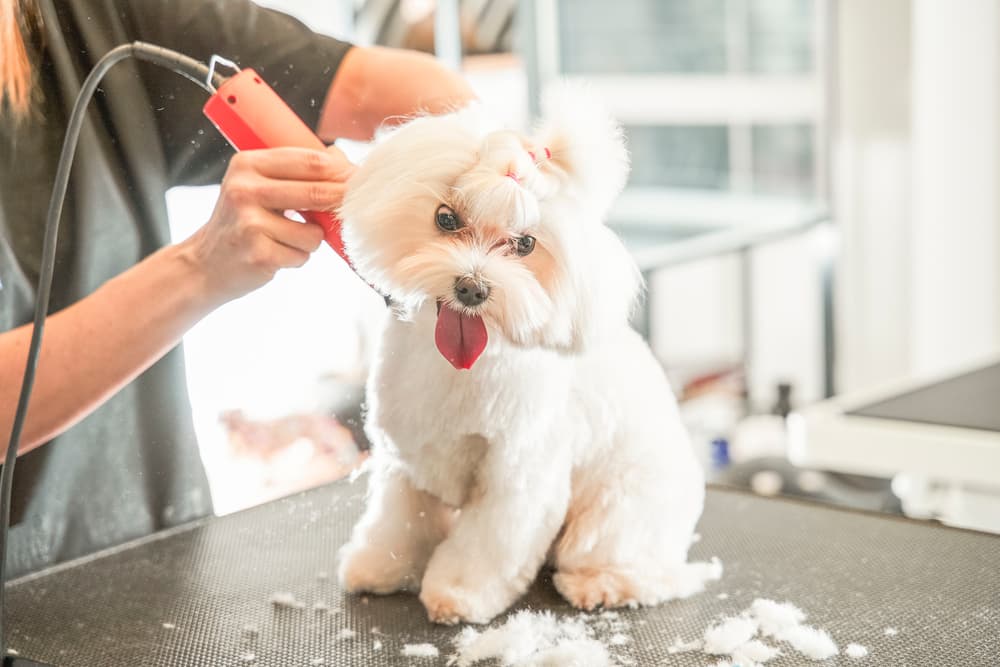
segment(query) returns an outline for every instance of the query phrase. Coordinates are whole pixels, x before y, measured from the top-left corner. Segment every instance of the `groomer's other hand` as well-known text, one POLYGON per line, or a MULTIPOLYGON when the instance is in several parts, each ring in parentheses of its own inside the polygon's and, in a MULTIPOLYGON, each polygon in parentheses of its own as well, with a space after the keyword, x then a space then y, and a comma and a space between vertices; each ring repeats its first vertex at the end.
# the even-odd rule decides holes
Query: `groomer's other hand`
POLYGON ((332 147, 326 151, 297 148, 262 149, 237 153, 232 159, 223 180, 219 198, 209 221, 183 244, 196 269, 203 275, 207 299, 220 304, 248 293, 270 281, 279 269, 302 266, 323 241, 323 231, 318 225, 289 220, 283 211, 297 210, 334 211, 341 205, 347 180, 355 168, 338 149, 332 147))

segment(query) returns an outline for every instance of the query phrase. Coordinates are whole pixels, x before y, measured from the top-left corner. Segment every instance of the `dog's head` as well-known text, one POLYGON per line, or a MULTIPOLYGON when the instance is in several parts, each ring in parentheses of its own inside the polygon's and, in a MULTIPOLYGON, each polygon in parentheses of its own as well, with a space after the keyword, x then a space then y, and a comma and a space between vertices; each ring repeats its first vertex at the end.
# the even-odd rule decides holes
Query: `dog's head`
POLYGON ((517 346, 536 346, 575 351, 597 338, 610 326, 619 327, 629 315, 640 283, 636 267, 616 236, 602 222, 626 179, 629 165, 621 130, 584 91, 565 87, 546 101, 546 121, 529 137, 491 125, 484 110, 475 105, 448 115, 420 117, 382 137, 350 182, 340 214, 348 254, 361 277, 392 298, 402 313, 412 312, 428 301, 436 302, 438 309, 437 346, 447 357, 446 346, 485 343, 486 329, 517 346))

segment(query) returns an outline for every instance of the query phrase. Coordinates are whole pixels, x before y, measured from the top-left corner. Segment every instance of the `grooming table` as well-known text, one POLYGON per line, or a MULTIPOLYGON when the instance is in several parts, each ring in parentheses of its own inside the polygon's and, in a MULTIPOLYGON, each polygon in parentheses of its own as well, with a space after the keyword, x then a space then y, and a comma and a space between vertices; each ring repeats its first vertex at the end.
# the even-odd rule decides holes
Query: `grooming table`
POLYGON ((1000 358, 980 363, 948 377, 912 378, 819 402, 789 416, 789 461, 799 467, 891 478, 901 474, 939 489, 948 488, 947 494, 912 491, 902 493, 905 508, 908 492, 923 512, 932 512, 945 523, 1000 532, 1000 358))
MULTIPOLYGON (((419 665, 445 664, 458 629, 431 625, 414 595, 346 597, 338 590, 334 575, 336 553, 362 509, 364 481, 343 481, 223 518, 201 521, 9 583, 10 646, 32 660, 67 667, 159 666, 248 667, 419 665), (428 642, 442 650, 437 659, 401 657, 403 644, 428 642), (304 609, 278 608, 268 600, 274 593, 286 591, 308 604, 304 609), (330 604, 331 611, 313 610, 315 602, 330 604), (342 637, 343 628, 356 631, 355 637, 342 637), (382 641, 382 650, 373 651, 374 639, 382 641)), ((700 637, 711 620, 741 612, 757 596, 791 601, 809 613, 808 622, 829 631, 842 650, 851 641, 867 646, 871 654, 861 662, 842 654, 822 664, 996 667, 1000 658, 1000 537, 785 500, 765 499, 734 491, 710 489, 692 558, 721 557, 726 574, 703 594, 655 608, 622 611, 630 643, 609 648, 624 664, 702 666, 716 662, 700 652, 669 655, 667 649, 678 636, 687 641, 700 637), (883 634, 888 626, 898 630, 896 637, 883 634)), ((574 615, 543 575, 518 607, 574 615)), ((768 666, 814 665, 790 649, 768 666)), ((660 510, 650 507, 650 521, 660 510)))
POLYGON ((807 407, 790 420, 790 459, 798 466, 871 475, 888 476, 904 472, 995 487, 1000 486, 1000 359, 992 363, 975 367, 949 377, 908 379, 873 389, 836 397, 807 407))

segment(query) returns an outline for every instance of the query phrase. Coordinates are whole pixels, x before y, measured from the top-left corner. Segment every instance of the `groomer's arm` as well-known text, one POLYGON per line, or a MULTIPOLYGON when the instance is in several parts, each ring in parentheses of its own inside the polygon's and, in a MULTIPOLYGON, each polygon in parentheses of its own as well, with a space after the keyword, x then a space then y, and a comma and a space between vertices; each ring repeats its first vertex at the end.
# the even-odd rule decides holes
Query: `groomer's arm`
POLYGON ((462 106, 474 98, 474 93, 462 76, 448 69, 431 56, 418 52, 377 47, 354 47, 347 53, 328 92, 317 132, 323 140, 330 141, 339 138, 368 141, 383 122, 392 123, 395 118, 401 121, 415 113, 443 113, 462 106))
MULTIPOLYGON (((351 167, 335 148, 328 153, 291 148, 242 152, 232 159, 222 184, 219 200, 208 222, 185 242, 162 249, 105 284, 89 296, 48 318, 36 378, 19 454, 44 443, 82 419, 171 349, 188 329, 211 310, 268 282, 280 268, 301 266, 322 241, 323 231, 316 225, 290 221, 276 211, 289 210, 328 210, 339 206, 351 167)), ((7 448, 31 334, 29 325, 0 334, 0 454, 7 448)))

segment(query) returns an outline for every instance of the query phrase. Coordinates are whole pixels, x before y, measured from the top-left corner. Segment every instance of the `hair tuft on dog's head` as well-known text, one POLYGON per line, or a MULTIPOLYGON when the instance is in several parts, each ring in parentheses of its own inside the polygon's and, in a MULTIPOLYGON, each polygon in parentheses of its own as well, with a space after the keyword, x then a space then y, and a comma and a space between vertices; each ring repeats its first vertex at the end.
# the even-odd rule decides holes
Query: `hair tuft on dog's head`
POLYGON ((549 148, 552 163, 571 185, 570 195, 588 201, 602 220, 624 187, 629 173, 630 165, 622 127, 608 113, 596 93, 584 83, 570 82, 558 82, 549 87, 543 98, 543 121, 534 134, 536 144, 549 148))

